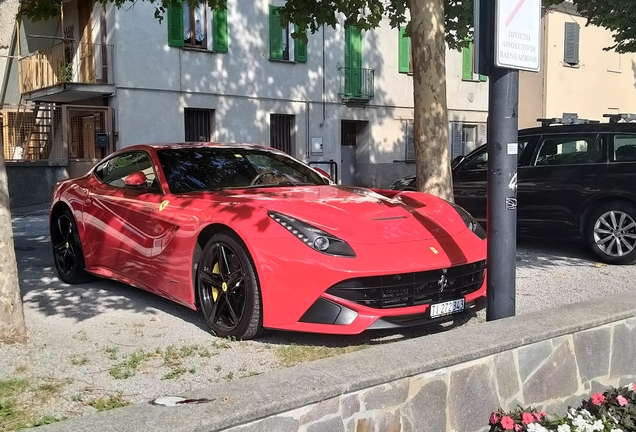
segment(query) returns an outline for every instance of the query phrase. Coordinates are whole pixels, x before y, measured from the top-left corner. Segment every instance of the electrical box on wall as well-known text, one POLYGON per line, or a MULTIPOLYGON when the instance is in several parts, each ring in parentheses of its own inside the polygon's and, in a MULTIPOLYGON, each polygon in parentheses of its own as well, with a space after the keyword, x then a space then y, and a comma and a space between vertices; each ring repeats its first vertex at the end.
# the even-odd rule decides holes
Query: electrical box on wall
POLYGON ((98 148, 107 148, 108 146, 108 134, 106 133, 97 133, 96 136, 96 144, 98 148))
POLYGON ((321 138, 312 138, 311 141, 311 154, 314 155, 322 155, 323 153, 323 139, 321 138))

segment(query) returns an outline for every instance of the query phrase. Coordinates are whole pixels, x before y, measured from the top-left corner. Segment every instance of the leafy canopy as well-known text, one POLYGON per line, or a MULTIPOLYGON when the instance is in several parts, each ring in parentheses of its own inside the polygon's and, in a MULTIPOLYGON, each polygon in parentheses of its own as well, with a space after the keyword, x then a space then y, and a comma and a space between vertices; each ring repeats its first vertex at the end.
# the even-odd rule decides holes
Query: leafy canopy
MULTIPOLYGON (((339 13, 343 14, 347 20, 362 30, 366 30, 378 27, 383 16, 388 18, 393 28, 407 22, 406 15, 410 5, 410 0, 288 0, 281 10, 282 22, 295 22, 300 30, 294 36, 306 40, 306 30, 314 34, 323 24, 336 28, 339 13)), ((609 29, 614 33, 614 45, 605 49, 614 49, 619 53, 636 52, 636 0, 573 0, 578 12, 588 19, 588 23, 609 29)), ((451 48, 459 48, 468 37, 472 37, 473 9, 473 0, 444 0, 445 8, 446 40, 451 48)), ((21 14, 35 21, 54 17, 59 14, 62 0, 22 0, 21 14)), ((181 0, 145 0, 155 5, 154 17, 160 21, 169 7, 181 5, 181 0)), ((134 4, 138 0, 97 0, 102 4, 113 3, 117 8, 134 4)), ((212 9, 225 8, 225 0, 206 0, 212 9)), ((549 7, 561 3, 563 0, 543 0, 544 6, 549 7)), ((196 5, 200 0, 183 0, 196 5)))

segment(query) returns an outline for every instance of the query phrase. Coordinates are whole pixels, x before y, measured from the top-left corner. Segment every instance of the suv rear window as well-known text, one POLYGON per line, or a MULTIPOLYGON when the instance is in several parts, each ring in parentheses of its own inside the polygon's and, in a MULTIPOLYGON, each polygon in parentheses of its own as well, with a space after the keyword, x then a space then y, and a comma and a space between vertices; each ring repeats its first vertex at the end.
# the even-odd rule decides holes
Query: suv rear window
POLYGON ((613 144, 611 153, 612 161, 617 162, 632 162, 636 161, 636 135, 615 135, 613 139, 613 144))

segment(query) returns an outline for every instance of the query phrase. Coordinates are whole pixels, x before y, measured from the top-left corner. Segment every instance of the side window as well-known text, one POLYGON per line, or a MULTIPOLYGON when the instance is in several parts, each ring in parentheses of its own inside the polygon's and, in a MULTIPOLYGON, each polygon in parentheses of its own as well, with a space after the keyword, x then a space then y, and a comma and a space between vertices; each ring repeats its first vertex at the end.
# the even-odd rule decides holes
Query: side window
POLYGON ((611 160, 614 162, 636 162, 636 135, 615 135, 612 143, 611 160))
MULTIPOLYGON (((488 159, 487 146, 486 146, 477 151, 473 153, 468 155, 466 160, 463 163, 460 169, 463 170, 468 170, 487 169, 487 163, 488 159)), ((524 139, 519 139, 518 146, 517 161, 519 162, 525 150, 528 146, 532 138, 528 138, 524 139)))
POLYGON ((148 154, 144 152, 130 152, 112 158, 106 161, 96 168, 95 175, 104 183, 114 187, 121 188, 125 187, 125 178, 130 175, 137 172, 142 172, 146 175, 147 181, 146 186, 149 188, 158 189, 158 185, 156 181, 156 174, 151 160, 148 154))
POLYGON ((597 135, 589 135, 585 136, 567 136, 545 137, 539 145, 533 164, 535 166, 569 165, 593 163, 601 162, 603 158, 602 153, 601 140, 598 139, 597 135))

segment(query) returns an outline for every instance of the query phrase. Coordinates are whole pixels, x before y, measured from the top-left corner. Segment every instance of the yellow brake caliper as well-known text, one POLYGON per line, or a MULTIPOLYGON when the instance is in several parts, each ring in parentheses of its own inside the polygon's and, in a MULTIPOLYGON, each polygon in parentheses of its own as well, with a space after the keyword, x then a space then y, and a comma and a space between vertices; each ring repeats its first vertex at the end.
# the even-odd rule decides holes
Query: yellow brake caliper
MULTIPOLYGON (((214 302, 216 302, 219 294, 219 289, 213 286, 212 287, 212 293, 214 302)), ((212 273, 216 274, 220 274, 220 270, 218 262, 217 264, 216 262, 213 268, 212 273)))

